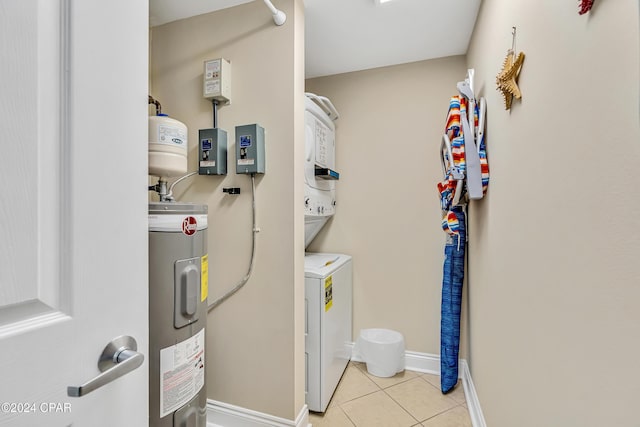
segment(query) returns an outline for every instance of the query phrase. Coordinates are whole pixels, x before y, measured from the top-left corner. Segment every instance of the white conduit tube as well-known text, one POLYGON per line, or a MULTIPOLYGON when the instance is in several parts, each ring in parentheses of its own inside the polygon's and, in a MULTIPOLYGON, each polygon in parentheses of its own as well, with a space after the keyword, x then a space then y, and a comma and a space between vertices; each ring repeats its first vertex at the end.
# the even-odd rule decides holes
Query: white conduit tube
POLYGON ((270 0, 263 0, 265 4, 270 10, 273 16, 274 23, 278 26, 280 26, 284 24, 286 20, 286 15, 283 11, 279 10, 274 6, 270 0))
POLYGON ((251 175, 252 193, 252 244, 250 261, 247 273, 233 288, 217 299, 208 305, 207 311, 210 312, 215 308, 237 292, 245 285, 251 276, 254 264, 256 248, 256 234, 260 231, 256 226, 256 214, 255 191, 255 180, 253 172, 251 175))

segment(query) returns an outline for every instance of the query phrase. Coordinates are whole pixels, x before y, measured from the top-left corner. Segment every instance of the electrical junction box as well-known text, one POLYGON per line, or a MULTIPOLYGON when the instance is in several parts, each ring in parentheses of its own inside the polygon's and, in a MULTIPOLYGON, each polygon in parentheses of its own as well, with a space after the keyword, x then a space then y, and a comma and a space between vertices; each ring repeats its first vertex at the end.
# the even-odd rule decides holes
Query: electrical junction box
POLYGON ((223 58, 217 58, 219 59, 208 60, 204 62, 204 73, 203 94, 204 98, 218 101, 221 103, 226 104, 230 103, 231 97, 231 65, 229 61, 223 58))
POLYGON ((227 132, 218 128, 210 129, 199 129, 199 166, 198 173, 201 175, 227 175, 227 132))
POLYGON ((257 124, 236 126, 235 130, 236 146, 236 174, 251 174, 256 173, 261 174, 265 173, 265 132, 263 128, 257 124))

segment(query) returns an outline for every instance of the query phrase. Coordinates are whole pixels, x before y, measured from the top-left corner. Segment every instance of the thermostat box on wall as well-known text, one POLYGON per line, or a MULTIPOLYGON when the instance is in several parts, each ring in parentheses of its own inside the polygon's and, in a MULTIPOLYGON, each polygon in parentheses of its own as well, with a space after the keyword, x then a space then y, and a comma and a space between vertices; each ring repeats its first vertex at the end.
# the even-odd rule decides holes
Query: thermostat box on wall
POLYGON ((236 148, 236 174, 251 174, 256 173, 261 174, 265 173, 265 132, 263 128, 257 124, 236 126, 235 130, 236 148))
POLYGON ((207 99, 216 100, 222 103, 230 103, 231 97, 231 65, 229 61, 223 58, 219 58, 215 59, 204 61, 204 72, 203 93, 203 97, 207 99))

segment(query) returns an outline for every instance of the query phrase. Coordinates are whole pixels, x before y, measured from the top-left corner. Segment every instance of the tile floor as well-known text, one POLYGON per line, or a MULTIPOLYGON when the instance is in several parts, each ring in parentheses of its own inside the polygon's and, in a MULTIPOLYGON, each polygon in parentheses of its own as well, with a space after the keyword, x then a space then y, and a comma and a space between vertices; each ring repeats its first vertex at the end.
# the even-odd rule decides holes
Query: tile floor
POLYGON ((379 378, 368 373, 364 363, 350 362, 346 369, 325 414, 310 412, 310 423, 315 427, 472 427, 467 408, 462 384, 459 382, 454 390, 446 395, 441 394, 439 376, 410 371, 405 371, 390 378, 379 378))

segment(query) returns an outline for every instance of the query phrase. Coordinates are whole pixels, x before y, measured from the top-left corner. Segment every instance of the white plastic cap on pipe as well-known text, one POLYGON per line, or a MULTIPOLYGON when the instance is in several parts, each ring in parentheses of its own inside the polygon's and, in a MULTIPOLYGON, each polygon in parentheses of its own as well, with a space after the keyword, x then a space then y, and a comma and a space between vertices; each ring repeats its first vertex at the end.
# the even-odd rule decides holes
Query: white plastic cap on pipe
POLYGON ((270 0, 263 0, 265 4, 270 10, 273 16, 274 23, 278 26, 279 26, 283 25, 286 21, 286 15, 283 11, 279 10, 272 4, 270 0))

